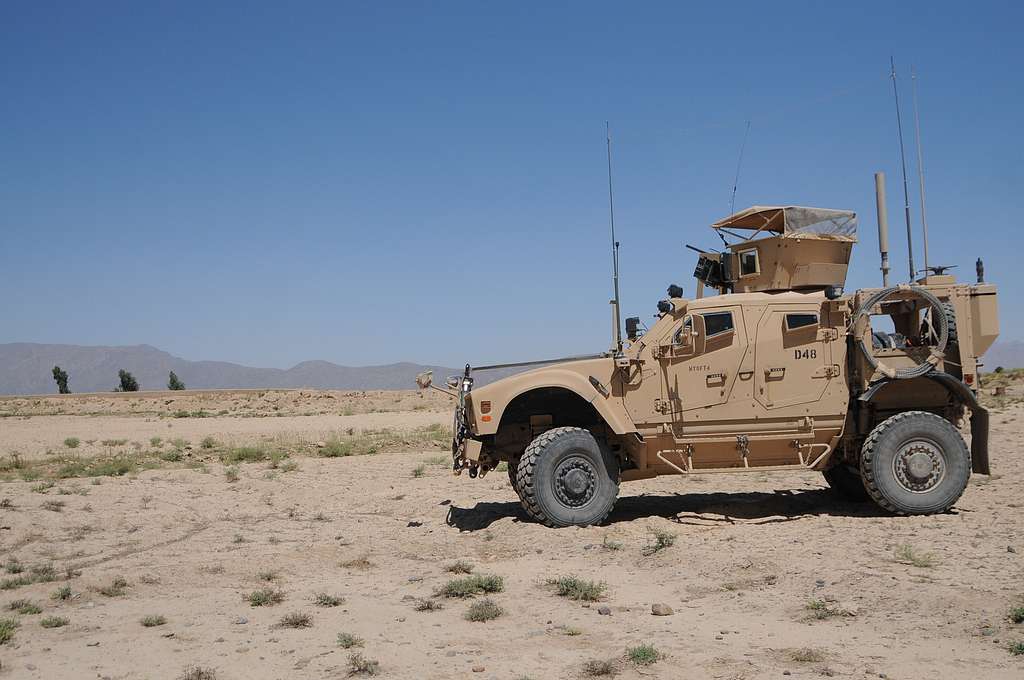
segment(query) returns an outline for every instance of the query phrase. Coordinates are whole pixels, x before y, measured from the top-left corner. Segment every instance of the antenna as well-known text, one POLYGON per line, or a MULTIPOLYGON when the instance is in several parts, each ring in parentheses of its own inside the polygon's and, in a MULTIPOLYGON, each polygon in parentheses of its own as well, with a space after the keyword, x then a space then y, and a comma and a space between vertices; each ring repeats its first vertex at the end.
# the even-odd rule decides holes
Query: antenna
POLYGON ((875 183, 878 235, 878 242, 881 261, 881 269, 883 281, 883 287, 889 288, 889 255, 887 213, 885 186, 885 175, 883 171, 874 173, 875 183))
POLYGON ((611 141, 609 124, 606 120, 606 137, 609 203, 613 267, 613 298, 610 302, 613 307, 613 351, 616 355, 621 354, 623 346, 621 333, 619 283, 619 264, 618 257, 619 243, 616 239, 615 232, 614 207, 613 198, 611 141))
POLYGON ((924 268, 926 275, 929 270, 929 254, 928 231, 925 201, 925 184, 923 162, 923 156, 921 140, 918 106, 916 75, 913 65, 911 65, 911 74, 915 129, 919 184, 921 217, 923 232, 924 268))
POLYGON ((894 60, 891 55, 891 73, 896 109, 903 184, 903 190, 905 201, 904 209, 907 235, 910 281, 914 280, 915 272, 912 241, 911 219, 903 138, 901 118, 894 60))
POLYGON ((734 205, 738 186, 738 181, 740 173, 745 147, 749 133, 751 123, 749 119, 746 122, 746 126, 744 135, 739 154, 730 203, 730 215, 735 213, 734 205))

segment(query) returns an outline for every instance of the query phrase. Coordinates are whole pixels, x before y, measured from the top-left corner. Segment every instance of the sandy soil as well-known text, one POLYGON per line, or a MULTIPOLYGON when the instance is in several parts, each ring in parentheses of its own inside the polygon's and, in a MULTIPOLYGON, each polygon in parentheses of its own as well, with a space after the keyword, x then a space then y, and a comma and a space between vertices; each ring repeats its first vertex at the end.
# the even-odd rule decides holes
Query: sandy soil
MULTIPOLYGON (((1018 446, 1024 425, 1024 407, 1014 403, 993 416, 993 477, 976 476, 953 512, 936 517, 900 518, 834 498, 817 475, 796 473, 670 477, 627 484, 607 526, 550 531, 527 520, 502 472, 475 480, 451 477, 436 449, 338 458, 299 457, 297 471, 268 470, 268 463, 240 464, 237 482, 216 462, 206 470, 155 469, 128 476, 57 480, 51 489, 37 482, 12 481, 0 484, 0 558, 30 567, 53 563, 56 580, 0 590, 0 616, 21 624, 0 648, 0 678, 179 678, 190 664, 214 670, 218 679, 345 678, 353 650, 380 662, 380 676, 390 678, 582 678, 587 660, 613 660, 619 678, 771 678, 775 677, 922 678, 1022 678, 1024 657, 1009 654, 1011 641, 1024 641, 1024 625, 1008 621, 1009 609, 1024 604, 1023 453, 1018 446), (432 597, 453 576, 445 569, 458 558, 472 562, 476 573, 503 576, 504 590, 490 596, 505 612, 493 622, 473 623, 463 618, 472 601, 432 597), (590 604, 559 598, 544 581, 567 574, 606 583, 603 600, 590 604), (639 668, 625 658, 626 648, 651 642, 665 658, 639 668), (252 608, 245 596, 263 587, 281 590, 282 603, 252 608), (674 533, 675 544, 653 555, 643 555, 654 530, 674 533), (15 599, 29 599, 43 609, 39 615, 5 611, 15 599), (280 619, 291 613, 309 614, 311 627, 285 628, 280 619), (338 607, 319 607, 312 600, 318 592, 345 598, 338 607), (339 632, 362 638, 362 646, 345 651, 336 642, 339 632), (123 595, 100 593, 120 576, 128 582, 123 595), (45 629, 39 622, 46 616, 67 617, 66 626, 45 629), (443 604, 439 611, 416 611, 423 598, 443 604), (672 616, 652 616, 653 603, 669 604, 672 616), (67 584, 72 598, 54 601, 50 594, 67 584), (160 615, 167 623, 144 628, 142 617, 160 615), (909 545, 919 566, 908 563, 905 547, 909 545)), ((72 415, 0 419, 0 452, 9 448, 15 430, 21 444, 59 438, 72 415)), ((235 428, 246 418, 228 417, 144 421, 152 415, 138 415, 139 425, 235 428)), ((316 430, 319 416, 248 419, 270 427, 316 430)), ((411 428, 438 410, 383 413, 392 428, 411 428)), ((80 419, 117 423, 132 416, 106 415, 80 419)))

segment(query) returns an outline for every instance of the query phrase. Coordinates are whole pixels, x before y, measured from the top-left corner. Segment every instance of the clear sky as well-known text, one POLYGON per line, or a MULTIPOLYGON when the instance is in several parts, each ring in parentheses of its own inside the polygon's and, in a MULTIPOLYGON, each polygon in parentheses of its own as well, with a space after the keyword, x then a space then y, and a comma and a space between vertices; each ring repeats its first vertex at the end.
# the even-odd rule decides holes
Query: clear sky
POLYGON ((624 315, 651 315, 667 284, 677 282, 692 294, 694 256, 683 244, 715 245, 708 223, 727 214, 745 122, 752 121, 735 205, 794 203, 856 210, 862 225, 848 287, 878 284, 872 172, 887 172, 894 271, 906 279, 906 257, 889 54, 895 55, 902 91, 918 263, 921 257, 909 68, 917 66, 933 263, 958 264, 957 274, 973 282, 975 257, 984 256, 989 280, 1000 283, 1003 339, 1024 338, 1021 218, 1024 11, 1019 3, 723 3, 11 2, 0 6, 0 342, 152 344, 184 357, 283 367, 313 357, 357 365, 405 360, 454 365, 593 352, 608 348, 610 280, 604 121, 612 124, 624 315))

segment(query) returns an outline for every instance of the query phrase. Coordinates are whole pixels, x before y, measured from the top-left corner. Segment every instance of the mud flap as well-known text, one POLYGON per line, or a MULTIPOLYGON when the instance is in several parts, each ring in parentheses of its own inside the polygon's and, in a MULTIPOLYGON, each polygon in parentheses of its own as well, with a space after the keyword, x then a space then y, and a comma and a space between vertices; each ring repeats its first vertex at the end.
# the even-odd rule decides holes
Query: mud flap
POLYGON ((989 412, 979 405, 972 409, 971 427, 972 440, 971 444, 972 472, 980 474, 991 475, 988 446, 989 432, 989 412))

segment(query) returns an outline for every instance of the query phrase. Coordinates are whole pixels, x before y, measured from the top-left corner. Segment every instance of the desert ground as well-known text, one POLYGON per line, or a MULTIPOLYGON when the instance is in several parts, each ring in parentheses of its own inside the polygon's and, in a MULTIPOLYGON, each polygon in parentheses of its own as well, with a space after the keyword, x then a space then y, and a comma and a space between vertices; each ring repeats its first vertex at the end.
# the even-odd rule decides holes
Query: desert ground
POLYGON ((476 480, 451 475, 447 448, 450 407, 443 396, 403 392, 232 391, 0 398, 0 609, 0 677, 203 679, 339 678, 374 673, 385 678, 750 678, 1023 678, 1024 666, 1024 608, 1024 409, 1014 387, 993 404, 992 477, 975 476, 954 511, 938 516, 904 518, 834 497, 817 472, 669 477, 624 484, 619 502, 605 526, 551 531, 528 520, 502 470, 476 480))

